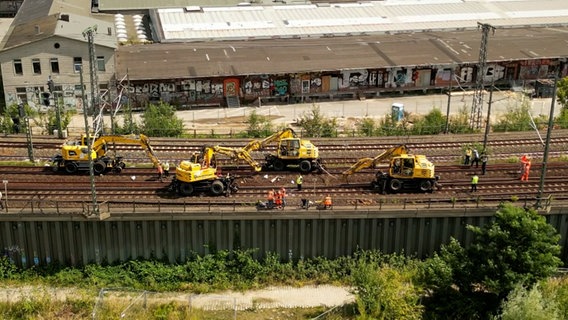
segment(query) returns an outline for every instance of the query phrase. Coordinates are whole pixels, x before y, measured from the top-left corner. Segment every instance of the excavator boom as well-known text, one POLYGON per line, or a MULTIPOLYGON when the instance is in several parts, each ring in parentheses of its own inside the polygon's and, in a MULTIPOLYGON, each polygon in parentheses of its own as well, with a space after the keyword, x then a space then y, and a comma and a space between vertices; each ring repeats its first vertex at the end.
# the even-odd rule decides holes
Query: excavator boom
POLYGON ((215 146, 211 149, 216 153, 223 154, 228 156, 234 160, 243 160, 245 161, 258 172, 261 171, 262 167, 258 162, 254 160, 248 152, 242 148, 232 148, 219 146, 215 146))
POLYGON ((243 149, 244 152, 248 152, 255 151, 259 150, 263 148, 267 145, 273 142, 288 138, 292 138, 296 137, 294 130, 290 128, 285 129, 280 131, 262 140, 254 140, 248 143, 243 149))
POLYGON ((348 169, 342 173, 344 177, 360 171, 367 168, 372 168, 374 167, 383 160, 386 159, 404 154, 407 154, 407 149, 405 145, 399 145, 399 146, 388 149, 382 153, 373 158, 363 158, 358 161, 348 169))
POLYGON ((148 157, 152 162, 154 166, 158 166, 160 162, 153 150, 149 142, 149 138, 145 135, 142 134, 138 135, 131 134, 133 135, 108 135, 102 136, 95 140, 94 140, 92 148, 100 157, 106 153, 106 145, 109 143, 137 144, 141 146, 146 153, 148 157))

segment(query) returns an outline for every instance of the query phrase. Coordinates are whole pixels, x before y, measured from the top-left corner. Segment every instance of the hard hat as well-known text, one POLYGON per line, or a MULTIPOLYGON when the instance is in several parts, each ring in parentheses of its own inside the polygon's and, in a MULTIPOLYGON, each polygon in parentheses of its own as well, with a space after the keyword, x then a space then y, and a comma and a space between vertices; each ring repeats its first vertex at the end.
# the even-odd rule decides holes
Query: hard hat
POLYGON ((133 182, 136 178, 136 176, 132 176, 130 177, 133 182))

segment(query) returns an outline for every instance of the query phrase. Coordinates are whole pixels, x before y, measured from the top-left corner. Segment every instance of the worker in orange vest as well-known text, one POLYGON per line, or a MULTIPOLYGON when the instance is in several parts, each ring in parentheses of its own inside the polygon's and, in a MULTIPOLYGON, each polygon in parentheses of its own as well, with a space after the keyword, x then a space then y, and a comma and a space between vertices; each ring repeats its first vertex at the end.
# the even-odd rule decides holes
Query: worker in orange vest
POLYGON ((523 173, 521 177, 521 181, 528 181, 529 177, 530 170, 531 164, 531 163, 530 159, 526 159, 528 160, 524 163, 524 168, 523 173))
POLYGON ((160 182, 163 182, 163 178, 164 174, 163 168, 161 163, 158 163, 157 168, 158 174, 158 178, 160 182))
POLYGON ((276 208, 282 209, 282 196, 279 190, 275 192, 275 197, 274 199, 276 208))
POLYGON ((522 155, 520 159, 520 172, 521 180, 522 180, 526 166, 527 162, 529 161, 529 157, 525 154, 522 155))
POLYGON ((271 209, 272 208, 274 207, 274 190, 269 190, 267 196, 267 207, 271 209))
POLYGON ((327 195, 324 199, 324 207, 327 209, 331 209, 332 205, 332 200, 330 195, 327 195))

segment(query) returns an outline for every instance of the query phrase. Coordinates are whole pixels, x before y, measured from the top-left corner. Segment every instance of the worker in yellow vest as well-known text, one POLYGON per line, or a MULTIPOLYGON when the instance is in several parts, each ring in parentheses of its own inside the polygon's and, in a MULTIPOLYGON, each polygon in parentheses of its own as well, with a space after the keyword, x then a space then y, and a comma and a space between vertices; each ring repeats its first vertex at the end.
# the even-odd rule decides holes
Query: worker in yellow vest
POLYGON ((471 181, 471 192, 476 192, 477 190, 477 186, 479 179, 479 178, 477 174, 474 174, 471 181))
POLYGON ((298 176, 296 180, 297 188, 298 191, 300 191, 302 190, 303 179, 303 176, 301 174, 299 175, 298 176))

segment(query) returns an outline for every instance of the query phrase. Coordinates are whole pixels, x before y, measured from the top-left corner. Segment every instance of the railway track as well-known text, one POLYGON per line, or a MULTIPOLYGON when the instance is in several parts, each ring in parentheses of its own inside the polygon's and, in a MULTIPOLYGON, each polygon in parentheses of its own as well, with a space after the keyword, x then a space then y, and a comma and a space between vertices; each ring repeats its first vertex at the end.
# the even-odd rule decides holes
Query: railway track
MULTIPOLYGON (((297 173, 291 172, 277 172, 255 173, 245 164, 234 165, 221 157, 219 161, 222 172, 230 172, 238 177, 239 192, 228 197, 213 197, 205 194, 189 197, 181 197, 173 194, 167 190, 168 182, 157 182, 155 169, 144 167, 128 167, 122 174, 108 174, 95 177, 97 200, 120 205, 136 203, 140 205, 186 205, 195 206, 228 204, 246 206, 263 199, 267 190, 284 186, 290 190, 289 201, 293 203, 302 198, 320 199, 329 194, 333 197, 335 205, 374 205, 391 201, 430 202, 469 202, 473 199, 487 201, 501 201, 514 198, 524 199, 533 198, 540 192, 540 181, 541 163, 533 163, 529 182, 519 182, 518 171, 520 166, 503 160, 516 158, 522 153, 532 154, 535 161, 542 157, 542 144, 538 137, 519 139, 512 135, 506 135, 488 142, 491 157, 487 175, 481 176, 478 193, 469 193, 470 176, 480 169, 459 165, 463 145, 479 141, 479 135, 459 135, 449 141, 441 141, 439 135, 429 139, 408 137, 406 144, 413 153, 427 155, 430 160, 437 164, 436 173, 441 176, 442 189, 432 193, 404 193, 384 195, 370 191, 370 182, 378 169, 368 169, 350 176, 346 181, 340 174, 361 157, 372 157, 386 149, 398 144, 384 138, 362 138, 342 140, 314 140, 327 167, 327 173, 307 175, 302 193, 295 192, 293 182, 297 173)), ((0 176, 8 182, 10 202, 20 202, 24 208, 26 202, 58 203, 57 206, 74 206, 91 201, 91 188, 88 174, 70 175, 53 172, 50 167, 28 166, 0 166, 0 176)), ((551 139, 549 158, 555 160, 548 163, 543 193, 559 201, 568 200, 568 162, 560 161, 568 150, 568 131, 562 131, 551 139)), ((155 153, 175 162, 183 160, 206 144, 222 144, 219 140, 202 139, 185 141, 177 139, 153 139, 155 153)), ((27 145, 21 137, 0 141, 0 161, 19 157, 26 158, 27 145)), ((115 149, 131 163, 142 163, 147 162, 142 150, 137 146, 117 145, 115 149)), ((47 138, 34 142, 34 152, 48 155, 58 152, 62 140, 47 138)), ((222 145, 231 146, 244 145, 248 140, 240 139, 222 145)))

